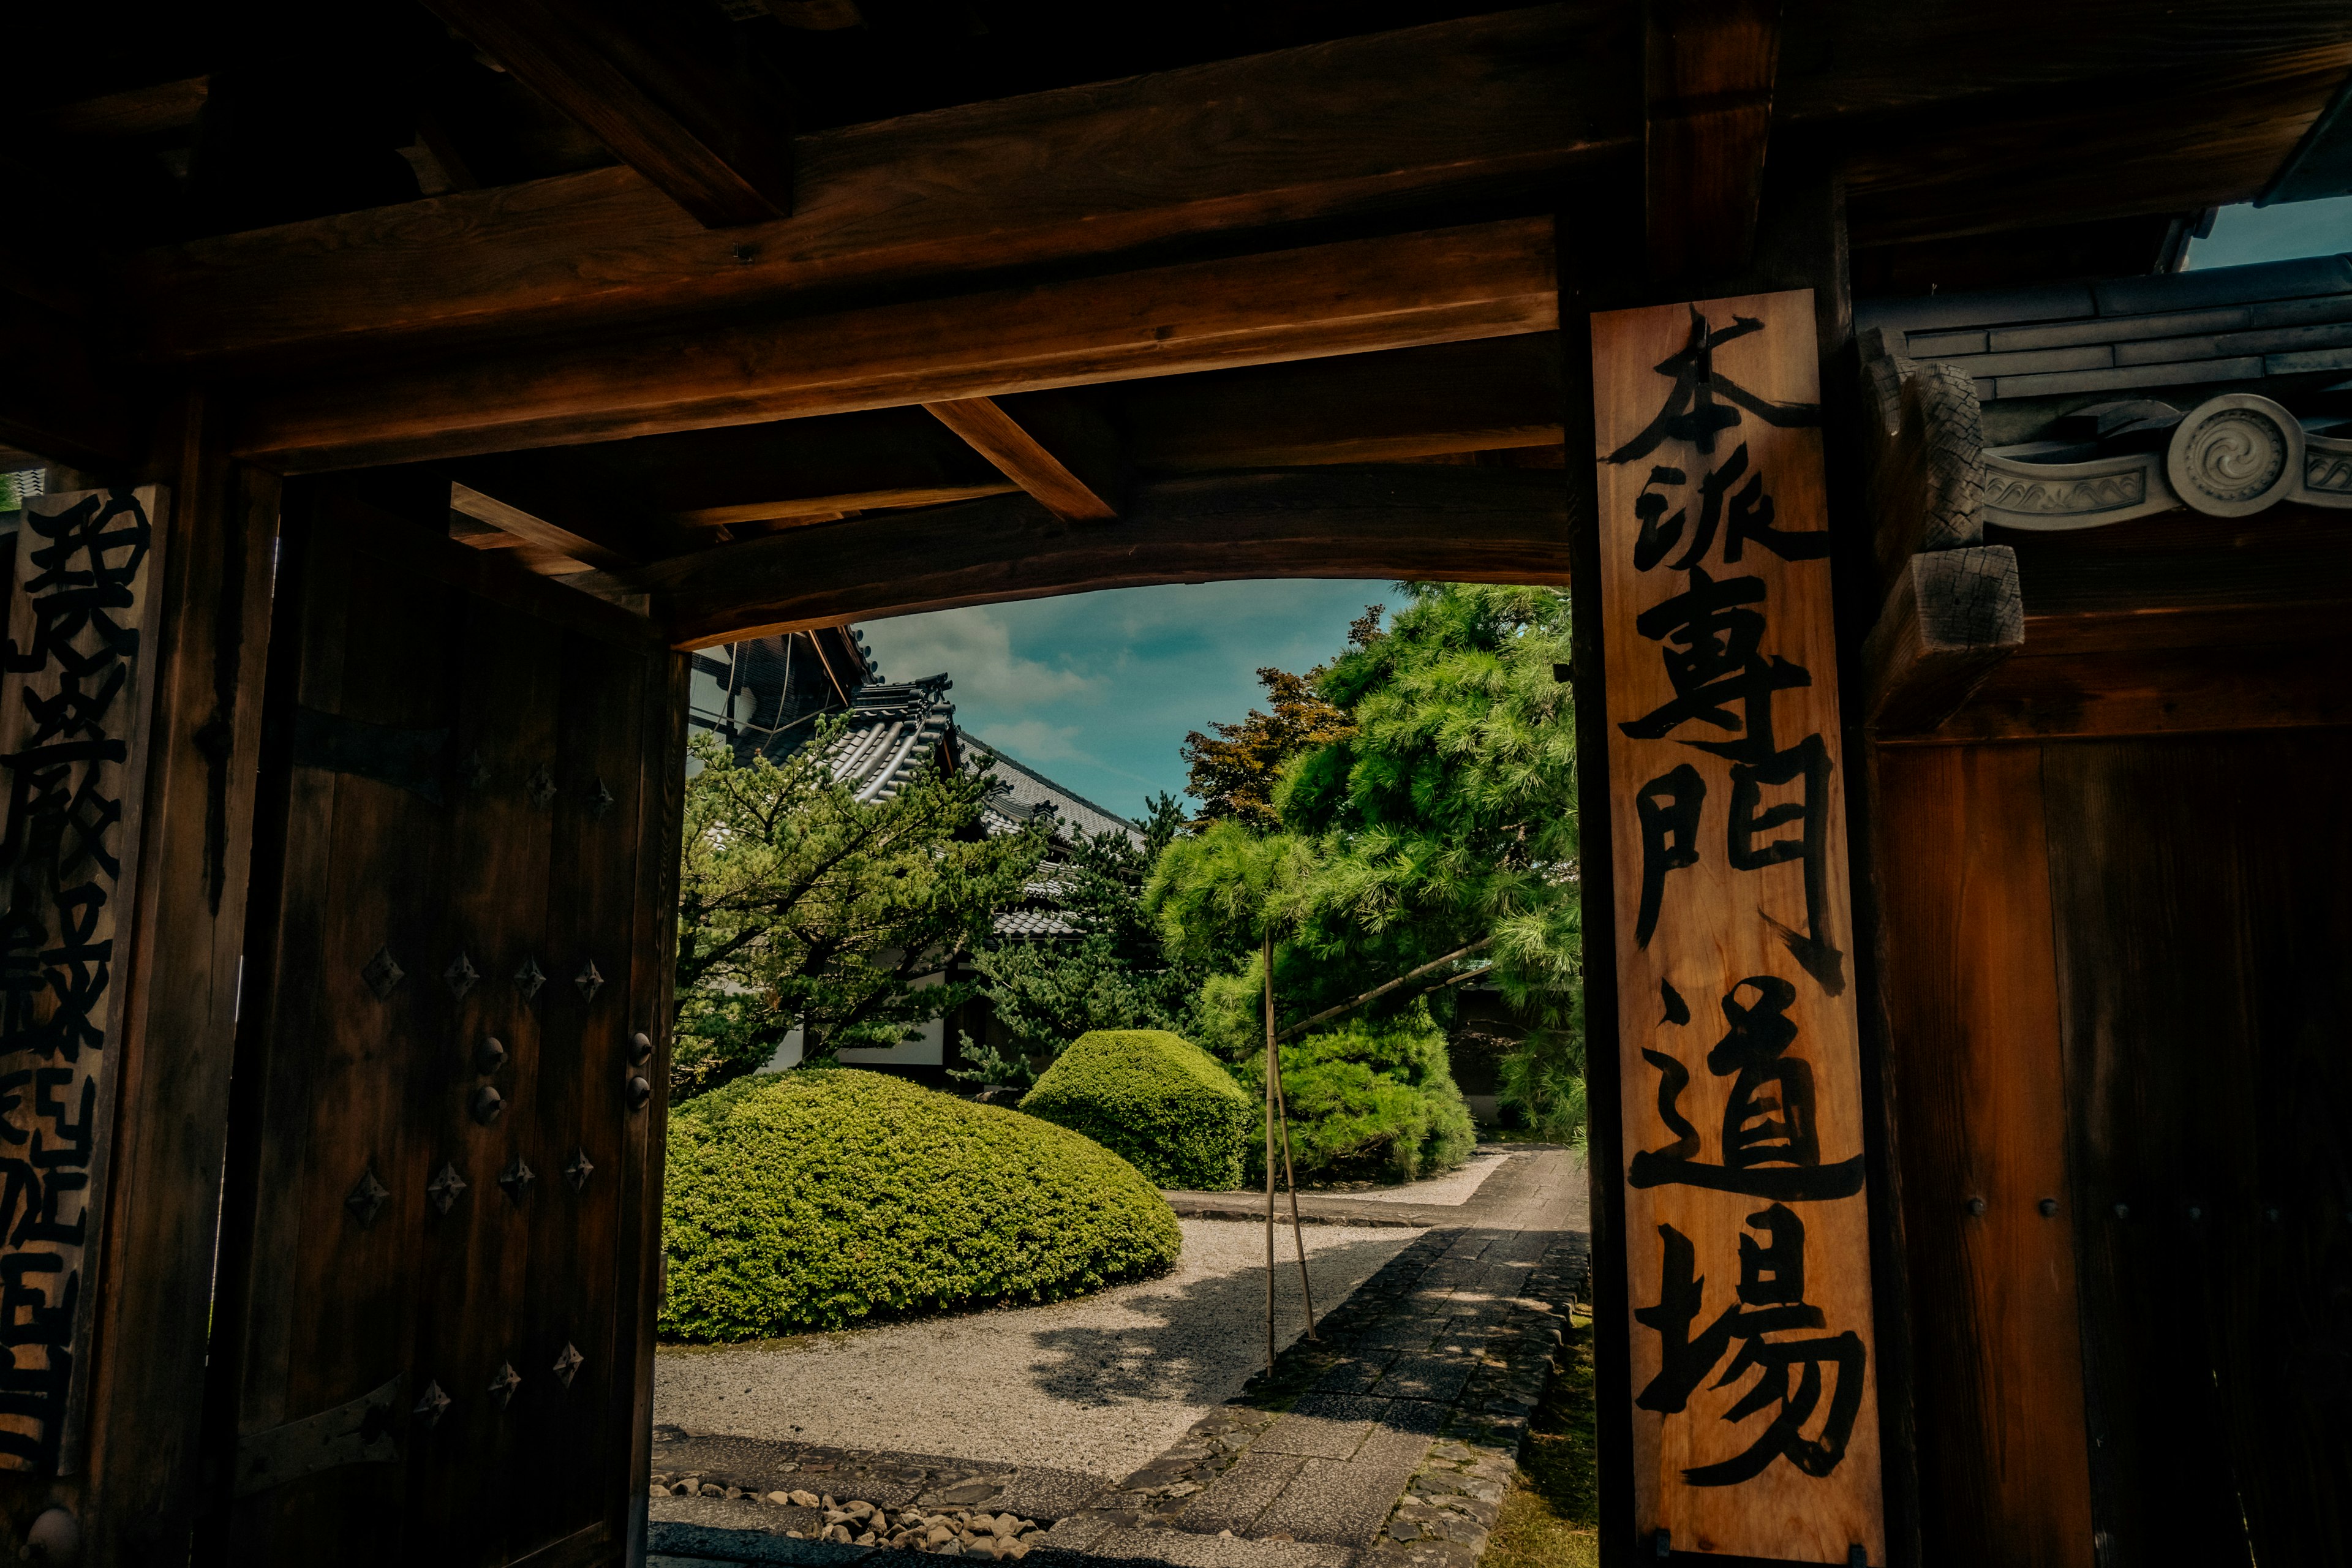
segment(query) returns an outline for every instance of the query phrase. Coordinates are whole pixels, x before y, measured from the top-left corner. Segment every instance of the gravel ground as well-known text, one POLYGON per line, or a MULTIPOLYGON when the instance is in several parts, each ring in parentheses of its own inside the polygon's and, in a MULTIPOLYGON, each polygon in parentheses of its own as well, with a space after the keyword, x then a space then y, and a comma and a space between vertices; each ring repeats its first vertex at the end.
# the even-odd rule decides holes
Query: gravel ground
MULTIPOLYGON (((1265 1244, 1260 1226, 1185 1218, 1183 1255, 1171 1275, 1071 1301, 726 1347, 662 1347, 656 1361, 655 1420, 699 1432, 1047 1466, 1117 1479, 1155 1458, 1264 1364, 1265 1244)), ((1317 1309, 1333 1307, 1422 1233, 1411 1227, 1304 1226, 1317 1309)), ((1280 1343, 1286 1346, 1301 1332, 1296 1255, 1287 1227, 1278 1237, 1277 1302, 1280 1343)))

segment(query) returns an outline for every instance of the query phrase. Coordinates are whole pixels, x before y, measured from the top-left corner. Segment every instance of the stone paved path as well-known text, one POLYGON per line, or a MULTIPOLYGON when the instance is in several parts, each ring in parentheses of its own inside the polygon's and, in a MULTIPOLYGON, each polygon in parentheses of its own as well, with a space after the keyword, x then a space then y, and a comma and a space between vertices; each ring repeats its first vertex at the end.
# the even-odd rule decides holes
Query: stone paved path
MULTIPOLYGON (((1570 1299, 1586 1288, 1586 1189, 1581 1162, 1566 1149, 1520 1145, 1466 1204, 1426 1207, 1332 1196, 1302 1200, 1324 1223, 1375 1224, 1362 1210, 1384 1210, 1404 1224, 1432 1226, 1331 1312, 1317 1342, 1300 1342, 1157 1459, 1075 1507, 1066 1482, 968 1466, 903 1479, 925 1488, 951 1485, 959 1500, 992 1479, 1002 1488, 978 1507, 1021 1503, 1052 1529, 1026 1558, 1033 1568, 1102 1568, 1119 1562, 1187 1568, 1470 1568, 1482 1550, 1511 1475, 1528 1415, 1540 1397, 1570 1299)), ((676 1500, 656 1506, 654 1563, 846 1563, 872 1552, 728 1527, 749 1504, 676 1500)), ((1171 1194, 1183 1215, 1232 1204, 1232 1194, 1171 1194)))

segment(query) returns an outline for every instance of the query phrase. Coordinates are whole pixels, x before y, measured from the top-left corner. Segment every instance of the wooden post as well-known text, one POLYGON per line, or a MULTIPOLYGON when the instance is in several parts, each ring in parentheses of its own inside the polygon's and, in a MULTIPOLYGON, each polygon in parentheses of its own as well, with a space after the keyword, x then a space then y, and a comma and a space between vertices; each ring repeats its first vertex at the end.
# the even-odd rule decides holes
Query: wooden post
MULTIPOLYGON (((1285 1182, 1288 1191, 1301 1282, 1306 1339, 1312 1343, 1318 1340, 1308 1270, 1303 1245, 1303 1226, 1298 1208, 1297 1185, 1278 1056, 1278 1042, 1270 1040, 1268 1049, 1269 1078, 1273 1087, 1276 1113, 1280 1131, 1285 1182)), ((1272 1017, 1270 984, 1267 1013, 1272 1017)))
POLYGON ((1265 1095, 1265 1235, 1266 1254, 1266 1352, 1269 1373, 1276 1359, 1275 1126, 1276 1102, 1275 1077, 1276 1073, 1272 979, 1273 942, 1270 926, 1264 939, 1265 1012, 1266 1026, 1266 1053, 1265 1095))
POLYGON ((173 487, 163 532, 161 599, 138 843, 121 845, 126 872, 136 855, 136 896, 112 958, 115 983, 121 987, 110 1170, 100 1218, 92 1217, 90 1251, 101 1257, 82 1408, 80 1463, 58 1490, 83 1518, 86 1563, 183 1560, 205 1460, 200 1433, 215 1231, 220 1200, 267 647, 278 490, 274 479, 224 460, 217 412, 202 394, 189 394, 164 421, 149 471, 173 487))

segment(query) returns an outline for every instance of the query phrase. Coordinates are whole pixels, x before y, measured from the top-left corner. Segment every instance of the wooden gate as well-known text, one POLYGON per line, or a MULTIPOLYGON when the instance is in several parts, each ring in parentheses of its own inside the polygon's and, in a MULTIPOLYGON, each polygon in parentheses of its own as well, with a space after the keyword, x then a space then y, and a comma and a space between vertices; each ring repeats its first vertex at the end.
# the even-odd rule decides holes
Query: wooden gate
POLYGON ((216 1468, 200 1561, 572 1564, 640 1556, 654 1312, 657 1300, 658 1198, 684 716, 684 668, 638 618, 541 579, 519 580, 348 493, 324 489, 289 499, 278 588, 207 1415, 216 1468))

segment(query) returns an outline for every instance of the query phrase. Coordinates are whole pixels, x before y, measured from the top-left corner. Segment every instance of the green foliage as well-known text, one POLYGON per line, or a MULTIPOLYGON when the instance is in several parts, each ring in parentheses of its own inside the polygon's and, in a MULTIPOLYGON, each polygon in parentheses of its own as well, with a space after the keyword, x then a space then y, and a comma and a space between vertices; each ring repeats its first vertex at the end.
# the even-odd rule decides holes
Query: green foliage
POLYGON ((1034 1061, 1049 1060, 1072 1040, 1097 1029, 1188 1029, 1202 973, 1200 965, 1163 954, 1157 923, 1142 904, 1141 890, 1153 858, 1183 825, 1181 808, 1164 794, 1152 800, 1143 845, 1119 831, 1078 836, 1069 858, 1043 867, 1040 879, 1053 888, 1057 909, 1077 934, 1067 938, 1001 940, 975 953, 972 963, 997 1022, 1011 1037, 1003 1047, 984 1047, 965 1036, 963 1054, 970 1066, 953 1076, 983 1083, 1022 1085, 1035 1080, 1034 1061))
MULTIPOLYGON (((1567 599, 1552 589, 1503 585, 1402 584, 1411 602, 1384 634, 1360 625, 1347 651, 1314 676, 1316 689, 1350 721, 1348 731, 1298 750, 1281 764, 1272 800, 1280 827, 1263 833, 1231 818, 1170 847, 1146 889, 1169 942, 1215 972, 1202 986, 1197 1036, 1232 1056, 1262 1037, 1255 951, 1266 930, 1276 932, 1275 984, 1284 1022, 1313 1016, 1483 938, 1485 949, 1419 982, 1441 1020, 1454 1007, 1447 984, 1475 969, 1501 992, 1526 1034, 1504 1065, 1503 1095, 1525 1122, 1554 1139, 1579 1137, 1582 1121, 1579 892, 1573 718, 1569 689, 1556 675, 1569 662, 1567 599)), ((1409 987, 1373 1002, 1363 1016, 1376 1021, 1413 1002, 1409 987)))
MULTIPOLYGON (((1463 1164, 1475 1144, 1475 1125, 1449 1071, 1445 1037, 1421 1006, 1375 1024, 1358 1021, 1282 1046, 1280 1051, 1294 1167, 1299 1180, 1412 1180, 1463 1164)), ((1263 1142, 1250 1151, 1250 1180, 1263 1181, 1263 1142)), ((1245 1072, 1263 1095, 1263 1050, 1245 1072)))
POLYGON ((1097 1030, 1080 1037, 1063 1052, 1020 1103, 1023 1110, 1089 1137, 1129 1161, 1159 1186, 1222 1191, 1241 1185, 1244 1153, 1257 1119, 1254 1101, 1213 1058, 1172 1033, 1155 1030, 1097 1030))
POLYGON ((884 1075, 835 1068, 746 1078, 677 1108, 670 1117, 663 1221, 669 1283, 658 1326, 666 1338, 726 1342, 847 1325, 872 1314, 908 1315, 998 1301, 1039 1302, 1161 1271, 1177 1258, 1181 1235, 1169 1205, 1132 1166, 1084 1137, 1017 1111, 968 1102, 884 1075))
MULTIPOLYGON (((1239 723, 1212 723, 1213 736, 1191 731, 1182 744, 1182 756, 1188 766, 1188 792, 1202 801, 1202 820, 1234 819, 1264 831, 1278 825, 1273 793, 1282 763, 1299 752, 1346 735, 1351 727, 1347 715, 1316 692, 1313 679, 1267 666, 1255 673, 1269 695, 1271 712, 1251 711, 1239 723)), ((1374 605, 1359 626, 1375 624, 1381 610, 1374 605)))
POLYGON ((683 1099, 763 1066, 793 1026, 803 1027, 804 1058, 822 1062, 844 1047, 897 1045, 916 1026, 961 1005, 976 988, 972 982, 919 987, 915 984, 987 939, 994 910, 1017 900, 1045 850, 1045 824, 997 837, 980 827, 982 806, 994 781, 985 766, 948 774, 927 766, 890 799, 860 803, 824 760, 835 731, 825 731, 779 766, 760 757, 741 765, 715 740, 698 738, 692 752, 702 766, 686 788, 672 1095, 683 1099))

